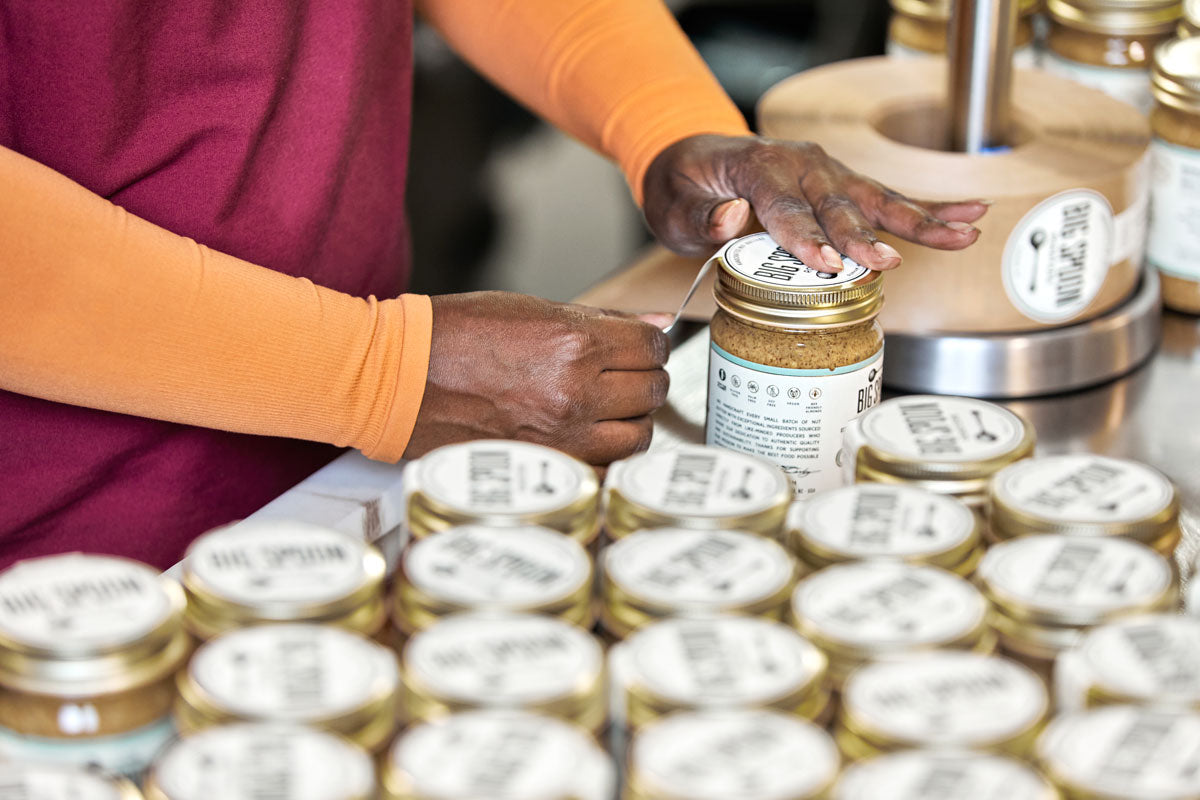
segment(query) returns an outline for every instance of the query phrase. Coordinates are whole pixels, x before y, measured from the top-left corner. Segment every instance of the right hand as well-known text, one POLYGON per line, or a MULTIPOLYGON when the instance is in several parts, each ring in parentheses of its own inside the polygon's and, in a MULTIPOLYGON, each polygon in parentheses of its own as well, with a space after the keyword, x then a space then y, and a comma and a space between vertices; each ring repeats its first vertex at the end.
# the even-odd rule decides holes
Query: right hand
POLYGON ((670 322, 669 314, 627 316, 588 307, 556 303, 530 296, 499 291, 433 296, 433 327, 429 370, 424 396, 405 458, 415 458, 443 444, 483 438, 517 439, 552 446, 598 467, 648 448, 652 433, 651 413, 665 402, 669 381, 665 368, 670 343, 658 326, 670 322))

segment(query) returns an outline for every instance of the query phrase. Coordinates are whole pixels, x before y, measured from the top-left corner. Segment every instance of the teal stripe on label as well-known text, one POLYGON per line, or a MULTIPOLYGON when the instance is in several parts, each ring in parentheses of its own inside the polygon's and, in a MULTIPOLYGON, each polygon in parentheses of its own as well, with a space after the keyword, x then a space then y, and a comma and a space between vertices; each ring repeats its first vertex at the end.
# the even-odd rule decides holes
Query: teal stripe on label
POLYGON ((756 363, 740 358, 729 353, 715 343, 711 343, 712 350, 723 358, 735 364, 758 372, 785 376, 804 377, 822 377, 849 373, 857 371, 876 363, 883 355, 883 348, 868 359, 852 364, 829 369, 795 369, 775 367, 756 363))

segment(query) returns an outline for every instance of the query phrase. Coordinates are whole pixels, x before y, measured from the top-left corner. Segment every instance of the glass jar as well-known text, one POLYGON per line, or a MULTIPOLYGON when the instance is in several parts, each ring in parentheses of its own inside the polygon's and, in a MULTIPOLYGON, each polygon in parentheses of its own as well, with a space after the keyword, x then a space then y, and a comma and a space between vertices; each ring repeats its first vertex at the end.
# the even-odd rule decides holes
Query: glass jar
POLYGON ((307 621, 331 624, 373 637, 385 627, 387 617, 383 589, 386 562, 376 548, 358 538, 335 530, 293 521, 243 522, 206 533, 190 546, 182 564, 182 583, 189 600, 185 621, 192 634, 202 641, 236 628, 262 623, 307 621))
POLYGON ((1182 15, 1176 29, 1176 37, 1182 39, 1194 37, 1200 34, 1200 0, 1183 0, 1182 15))
POLYGON ((277 722, 308 725, 342 735, 369 752, 378 753, 388 745, 395 731, 400 687, 397 658, 390 650, 367 638, 336 627, 305 624, 274 624, 240 629, 218 636, 199 647, 178 681, 179 697, 174 710, 180 730, 190 732, 229 722, 277 722))
POLYGON ((0 759, 82 765, 93 764, 130 776, 138 776, 162 745, 175 734, 170 715, 174 692, 174 675, 187 659, 192 646, 182 623, 185 598, 177 583, 144 564, 116 557, 71 553, 21 561, 0 574, 0 759))
POLYGON ((1127 102, 1148 115, 1152 105, 1149 74, 1155 46, 1170 38, 1181 14, 1180 0, 1048 0, 1047 8, 1051 22, 1046 51, 1043 58, 1043 69, 1105 92, 1114 98, 1127 102))
POLYGON ((610 758, 585 731, 560 720, 518 710, 468 711, 408 729, 392 747, 382 774, 383 800, 477 800, 483 797, 510 800, 544 800, 566 798, 573 800, 611 800, 616 794, 616 773, 610 758))
POLYGON ((986 800, 1059 800, 1059 793, 1045 778, 1029 766, 1011 757, 955 750, 912 750, 876 756, 849 766, 836 784, 831 800, 986 800))
POLYGON ((603 605, 600 618, 607 632, 621 640, 634 630, 656 620, 675 615, 732 613, 783 620, 796 576, 796 563, 781 545, 764 537, 734 531, 703 531, 670 528, 632 533, 606 548, 602 555, 601 598, 603 605))
POLYGON ((405 720, 426 721, 460 711, 487 708, 511 708, 559 717, 599 734, 607 720, 603 650, 595 637, 577 627, 552 617, 529 614, 478 613, 449 616, 411 637, 402 654, 402 678, 405 689, 405 720))
POLYGON ((500 440, 482 440, 443 446, 408 464, 402 473, 409 534, 417 540, 437 531, 472 523, 490 527, 541 526, 567 534, 587 547, 593 543, 599 531, 598 477, 590 466, 558 450, 524 442, 500 440))
POLYGON ((1181 537, 1178 495, 1170 480, 1157 470, 1134 461, 1087 454, 1051 456, 1026 460, 1003 469, 995 476, 990 489, 990 534, 995 542, 1029 535, 1054 534, 1087 537, 1124 537, 1143 543, 1168 556, 1172 554, 1181 537))
POLYGON ((718 309, 712 320, 706 431, 706 443, 766 457, 790 475, 798 497, 843 485, 836 461, 845 424, 878 403, 882 385, 883 331, 876 319, 883 302, 881 275, 843 257, 844 269, 838 274, 811 268, 779 246, 768 234, 758 233, 728 242, 714 257, 719 268, 714 293, 718 309))
POLYGON ((1152 88, 1155 104, 1151 114, 1153 179, 1151 183, 1151 213, 1146 252, 1148 262, 1159 271, 1162 282, 1163 303, 1170 309, 1200 315, 1200 227, 1195 223, 1200 210, 1196 187, 1200 174, 1200 39, 1192 38, 1164 43, 1155 51, 1152 88))
MULTIPOLYGON (((946 55, 951 6, 950 0, 890 0, 892 14, 889 24, 885 51, 888 56, 903 59, 934 55, 946 55)), ((1020 0, 1014 40, 1013 65, 1022 68, 1037 67, 1038 57, 1035 46, 1034 18, 1041 5, 1041 0, 1020 0)))
POLYGON ((413 542, 403 556, 395 589, 393 616, 397 628, 406 635, 418 632, 451 613, 483 610, 540 613, 556 617, 588 629, 594 621, 592 598, 593 570, 591 558, 581 544, 562 533, 534 526, 498 528, 470 525, 447 529, 413 542))
POLYGON ((983 551, 980 518, 956 498, 898 484, 862 483, 814 495, 806 501, 797 501, 789 512, 787 542, 807 565, 815 569, 844 562, 880 558, 896 559, 911 563, 942 567, 965 577, 973 572, 983 551))
POLYGON ((816 725, 790 715, 768 710, 726 710, 702 712, 682 712, 654 721, 637 732, 631 745, 624 800, 775 800, 814 800, 824 797, 838 774, 839 752, 829 735, 816 725))
POLYGON ((610 465, 604 488, 605 526, 609 539, 617 540, 639 530, 669 527, 705 530, 739 530, 779 539, 793 492, 788 479, 779 468, 762 458, 715 447, 686 445, 676 449, 639 454, 610 465))
POLYGON ((0 763, 0 796, 14 800, 143 800, 143 796, 133 784, 121 778, 106 775, 94 769, 39 763, 15 762, 11 763, 0 763))
POLYGON ((268 800, 375 800, 375 770, 371 758, 360 748, 340 737, 320 730, 299 726, 241 723, 210 728, 186 736, 175 742, 161 755, 147 777, 145 789, 148 800, 268 800))
POLYGON ((852 760, 908 748, 958 748, 1005 753, 1021 757, 1030 751, 1050 709, 1046 687, 1031 670, 1007 658, 960 651, 934 651, 889 662, 875 662, 852 673, 845 684, 835 736, 844 755, 852 760))
POLYGON ((829 675, 834 688, 839 690, 850 673, 867 662, 893 660, 907 654, 936 648, 972 650, 989 654, 994 649, 995 639, 988 626, 988 603, 973 585, 950 572, 935 567, 912 565, 896 561, 868 561, 829 566, 800 581, 792 597, 792 619, 799 632, 824 651, 829 660, 829 675))

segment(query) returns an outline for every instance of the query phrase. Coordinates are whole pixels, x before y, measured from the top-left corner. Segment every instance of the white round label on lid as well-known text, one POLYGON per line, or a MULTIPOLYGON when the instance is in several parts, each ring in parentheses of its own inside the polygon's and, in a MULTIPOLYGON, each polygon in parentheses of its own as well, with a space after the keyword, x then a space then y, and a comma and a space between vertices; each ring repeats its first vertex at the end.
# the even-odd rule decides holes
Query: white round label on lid
POLYGON ((547 703, 574 694, 598 682, 603 668, 603 653, 597 641, 584 630, 555 618, 529 614, 509 615, 473 614, 447 617, 411 638, 403 652, 404 669, 413 688, 459 702, 499 706, 547 703))
POLYGON ((1059 794, 1038 773, 1015 759, 981 753, 930 750, 893 753, 862 761, 850 767, 838 781, 836 798, 843 800, 1057 800, 1059 794))
POLYGON ((189 666, 189 677, 220 709, 244 718, 310 722, 350 713, 395 691, 399 679, 396 658, 389 650, 368 639, 337 628, 314 625, 290 624, 260 626, 236 630, 209 641, 198 649, 189 666))
POLYGON ((22 763, 0 764, 0 797, 4 800, 123 800, 123 794, 113 783, 99 776, 72 767, 22 763))
POLYGON ((753 603, 772 596, 785 589, 795 569, 786 551, 775 542, 759 536, 739 532, 658 529, 635 533, 612 544, 604 553, 607 575, 624 592, 666 608, 695 611, 726 609, 753 603))
POLYGON ((846 256, 842 256, 843 269, 840 273, 828 272, 811 267, 781 247, 768 233, 757 233, 734 240, 726 244, 717 254, 730 270, 752 281, 776 287, 810 289, 831 288, 847 284, 867 274, 869 270, 846 256))
POLYGON ((991 403, 967 398, 913 395, 885 401, 866 413, 860 423, 865 444, 877 450, 911 460, 947 463, 981 461, 1001 456, 1014 450, 1025 437, 1024 427, 1020 419, 1010 411, 991 403))
POLYGON ((1048 707, 1047 692, 1042 682, 1032 671, 1006 659, 966 652, 938 651, 889 662, 874 663, 852 674, 843 691, 843 708, 862 726, 893 741, 918 746, 985 746, 1003 741, 1031 729, 1045 714, 1048 707))
POLYGON ((404 558, 404 574, 414 586, 432 597, 468 607, 530 608, 561 599, 579 590, 591 574, 590 558, 581 545, 563 534, 536 527, 503 529, 478 526, 463 526, 436 533, 414 543, 404 558))
POLYGON ((588 468, 565 454, 549 448, 525 442, 493 440, 482 440, 440 448, 417 461, 420 489, 437 501, 465 513, 521 515, 549 512, 566 506, 577 500, 582 489, 588 468))
POLYGON ((49 650, 106 650, 135 642, 163 624, 173 612, 171 599, 164 588, 160 574, 148 566, 129 560, 105 556, 72 553, 32 559, 17 563, 0 575, 0 635, 26 646, 49 650))
POLYGON ((374 770, 371 760, 364 752, 338 737, 313 729, 262 724, 236 724, 207 729, 184 738, 167 750, 153 769, 153 779, 164 794, 174 800, 356 800, 370 796, 374 790, 374 770))
POLYGON ((984 622, 988 608, 986 600, 971 584, 953 574, 937 568, 908 565, 901 562, 865 561, 827 567, 800 582, 793 596, 793 611, 796 618, 808 624, 824 638, 878 651, 892 651, 954 641, 979 628, 984 622))
POLYGON ((650 453, 631 458, 619 467, 616 476, 616 488, 629 500, 657 512, 682 517, 733 517, 760 513, 792 498, 786 476, 774 465, 753 456, 715 447, 688 446, 676 450, 650 453))
POLYGON ((1010 506, 1052 521, 1067 523, 1116 523, 1142 520, 1163 511, 1174 497, 1174 488, 1161 473, 1137 462, 1094 455, 1064 455, 1027 460, 1008 467, 996 476, 993 491, 998 499, 1010 506))
POLYGON ((828 785, 837 774, 840 759, 832 739, 819 727, 783 713, 757 710, 735 710, 676 714, 646 726, 634 738, 631 758, 633 782, 652 796, 677 796, 703 800, 790 800, 815 794, 828 785))
POLYGON ((1193 704, 1200 700, 1200 620, 1172 614, 1159 614, 1126 618, 1091 630, 1078 646, 1094 683, 1106 690, 1133 699, 1185 704, 1193 704))
POLYGON ((857 559, 880 557, 917 557, 947 552, 969 540, 976 527, 975 517, 967 506, 953 498, 901 485, 863 483, 818 494, 811 499, 796 504, 790 528, 800 531, 805 540, 824 549, 857 559))

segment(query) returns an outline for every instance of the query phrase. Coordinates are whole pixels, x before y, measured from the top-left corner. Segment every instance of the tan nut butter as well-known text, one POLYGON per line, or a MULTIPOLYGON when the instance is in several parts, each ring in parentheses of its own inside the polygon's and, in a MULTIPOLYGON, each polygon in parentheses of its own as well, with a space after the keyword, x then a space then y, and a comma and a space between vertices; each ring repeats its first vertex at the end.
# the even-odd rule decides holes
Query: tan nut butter
POLYGON ((810 267, 778 245, 768 234, 758 233, 729 242, 714 256, 719 270, 714 290, 718 310, 712 319, 706 430, 706 443, 762 456, 780 466, 792 480, 798 497, 843 485, 837 461, 843 427, 878 402, 882 385, 883 331, 876 319, 883 302, 881 275, 843 257, 844 269, 837 274, 810 267))
POLYGON ((155 753, 174 733, 170 718, 175 673, 190 654, 190 640, 181 623, 185 599, 178 585, 147 565, 121 558, 75 553, 21 561, 0 575, 0 759, 95 765, 131 776, 140 774, 155 753))
POLYGON ((1152 105, 1149 74, 1155 46, 1171 37, 1181 13, 1180 0, 1048 0, 1047 7, 1051 22, 1042 68, 1100 90, 1149 114, 1152 105))
MULTIPOLYGON (((891 0, 892 15, 889 24, 885 53, 894 58, 908 58, 931 55, 944 55, 947 51, 947 42, 951 8, 950 0, 891 0)), ((1018 20, 1014 38, 1013 64, 1018 67, 1031 68, 1037 65, 1037 56, 1034 45, 1034 17, 1041 5, 1041 0, 1021 0, 1018 11, 1018 20)))
POLYGON ((900 751, 871 758, 852 765, 842 774, 832 794, 832 800, 1060 800, 1057 790, 1032 767, 1011 757, 958 750, 929 750, 900 751))
POLYGON ((1155 52, 1152 87, 1155 104, 1151 114, 1153 175, 1151 186, 1151 214, 1146 253, 1149 264, 1158 269, 1162 282, 1163 303, 1170 309, 1200 315, 1200 226, 1196 223, 1200 210, 1200 194, 1196 189, 1200 176, 1200 38, 1164 42, 1155 52))
POLYGON ((0 763, 0 797, 13 800, 143 800, 142 795, 133 784, 123 779, 106 775, 93 769, 32 763, 0 763))

